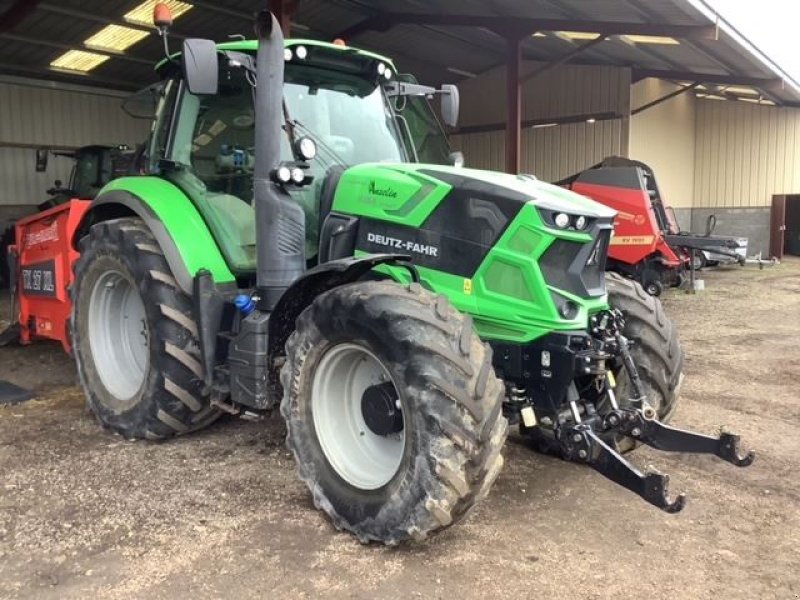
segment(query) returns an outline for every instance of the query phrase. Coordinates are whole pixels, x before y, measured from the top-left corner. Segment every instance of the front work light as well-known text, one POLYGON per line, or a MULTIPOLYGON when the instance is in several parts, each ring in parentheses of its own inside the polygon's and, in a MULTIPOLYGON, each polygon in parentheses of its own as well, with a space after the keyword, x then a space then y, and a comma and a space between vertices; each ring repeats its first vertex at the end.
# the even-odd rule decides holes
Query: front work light
POLYGON ((303 159, 307 161, 313 159, 316 155, 317 151, 316 144, 312 138, 305 136, 298 139, 295 144, 296 154, 303 159))
POLYGON ((568 215, 564 213, 557 213, 554 217, 554 222, 557 227, 561 229, 566 229, 570 223, 570 219, 568 215))

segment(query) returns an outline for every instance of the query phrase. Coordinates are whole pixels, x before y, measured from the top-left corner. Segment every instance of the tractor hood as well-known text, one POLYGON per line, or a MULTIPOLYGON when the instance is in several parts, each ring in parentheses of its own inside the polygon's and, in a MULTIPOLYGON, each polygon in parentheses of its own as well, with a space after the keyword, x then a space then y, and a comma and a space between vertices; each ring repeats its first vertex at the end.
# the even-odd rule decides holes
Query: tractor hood
POLYGON ((320 245, 326 259, 361 253, 393 253, 409 255, 426 283, 437 292, 446 294, 459 310, 469 311, 482 334, 494 338, 529 340, 554 330, 578 330, 585 329, 589 313, 606 308, 604 267, 616 212, 583 196, 524 175, 516 176, 493 172, 426 164, 399 164, 375 163, 353 166, 343 172, 335 189, 332 210, 325 220, 320 245))
POLYGON ((586 197, 557 186, 541 181, 530 175, 513 175, 489 171, 425 164, 408 164, 373 163, 358 165, 347 169, 342 176, 336 191, 335 208, 347 213, 364 214, 364 210, 379 218, 418 228, 438 208, 445 208, 439 204, 447 198, 443 205, 460 205, 469 198, 493 204, 507 217, 515 215, 527 204, 552 212, 563 212, 595 219, 614 219, 615 211, 586 197))

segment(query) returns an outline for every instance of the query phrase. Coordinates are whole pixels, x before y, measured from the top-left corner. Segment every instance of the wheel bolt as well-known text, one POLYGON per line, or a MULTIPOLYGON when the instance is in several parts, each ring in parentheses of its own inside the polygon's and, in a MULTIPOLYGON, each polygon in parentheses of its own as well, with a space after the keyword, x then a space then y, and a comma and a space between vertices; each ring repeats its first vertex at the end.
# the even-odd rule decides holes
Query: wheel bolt
POLYGON ((580 442, 582 438, 582 436, 581 435, 576 433, 577 434, 574 434, 572 439, 573 439, 574 442, 580 442))
POLYGON ((581 449, 580 451, 579 449, 578 456, 582 459, 586 459, 588 455, 587 451, 585 449, 581 449))
POLYGON ((631 434, 632 436, 637 437, 641 434, 641 430, 638 428, 634 428, 633 430, 632 428, 631 434))

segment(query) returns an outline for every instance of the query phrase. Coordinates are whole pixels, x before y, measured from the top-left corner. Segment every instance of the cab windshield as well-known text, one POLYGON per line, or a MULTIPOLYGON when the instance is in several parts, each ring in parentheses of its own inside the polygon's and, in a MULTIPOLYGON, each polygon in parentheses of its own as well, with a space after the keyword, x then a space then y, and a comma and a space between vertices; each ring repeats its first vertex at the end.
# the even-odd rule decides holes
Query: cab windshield
POLYGON ((284 91, 285 113, 288 134, 297 136, 308 135, 316 141, 322 163, 337 163, 348 166, 365 162, 399 162, 408 160, 407 151, 391 107, 382 88, 373 82, 360 77, 304 66, 296 66, 286 69, 284 91))

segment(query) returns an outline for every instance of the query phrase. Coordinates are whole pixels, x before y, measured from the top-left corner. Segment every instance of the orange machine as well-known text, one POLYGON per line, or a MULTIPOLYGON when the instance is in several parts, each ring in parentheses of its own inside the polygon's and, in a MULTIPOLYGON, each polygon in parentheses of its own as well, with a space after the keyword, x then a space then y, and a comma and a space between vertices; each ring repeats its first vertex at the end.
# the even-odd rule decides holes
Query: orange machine
POLYGON ((71 352, 69 321, 72 305, 68 290, 74 278, 72 267, 79 254, 70 243, 76 228, 91 204, 89 200, 73 199, 66 203, 20 220, 16 224, 16 244, 8 248, 12 266, 12 277, 17 274, 11 288, 16 291, 19 309, 18 316, 20 343, 27 344, 38 338, 58 340, 67 352, 71 352))

